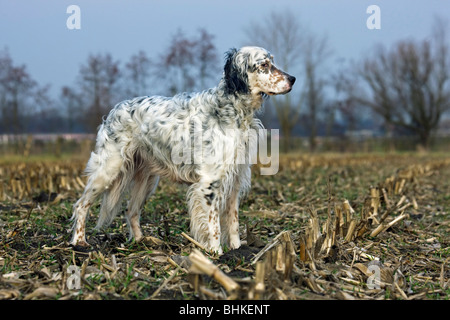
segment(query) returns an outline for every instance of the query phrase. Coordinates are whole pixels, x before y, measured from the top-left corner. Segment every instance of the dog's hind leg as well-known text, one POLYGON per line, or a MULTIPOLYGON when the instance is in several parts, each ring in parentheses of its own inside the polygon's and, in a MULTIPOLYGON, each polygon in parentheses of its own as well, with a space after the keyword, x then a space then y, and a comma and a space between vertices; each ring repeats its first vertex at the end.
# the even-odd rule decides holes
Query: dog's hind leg
POLYGON ((121 208, 123 199, 127 189, 130 182, 129 177, 126 173, 121 172, 117 177, 112 183, 110 187, 104 191, 98 220, 95 229, 98 230, 103 227, 110 225, 113 220, 119 212, 121 208))
POLYGON ((140 220, 141 210, 147 200, 154 192, 158 184, 160 177, 151 173, 147 167, 143 166, 135 171, 132 182, 132 185, 130 189, 130 199, 129 201, 126 215, 129 228, 129 241, 133 238, 138 242, 142 240, 143 236, 140 225, 140 220))
POLYGON ((87 216, 89 209, 100 195, 104 193, 118 176, 123 166, 123 158, 119 152, 109 152, 106 154, 104 148, 97 153, 92 153, 87 165, 86 172, 89 177, 83 194, 74 206, 72 218, 74 220, 73 235, 71 242, 72 245, 88 246, 85 236, 85 227, 87 216))

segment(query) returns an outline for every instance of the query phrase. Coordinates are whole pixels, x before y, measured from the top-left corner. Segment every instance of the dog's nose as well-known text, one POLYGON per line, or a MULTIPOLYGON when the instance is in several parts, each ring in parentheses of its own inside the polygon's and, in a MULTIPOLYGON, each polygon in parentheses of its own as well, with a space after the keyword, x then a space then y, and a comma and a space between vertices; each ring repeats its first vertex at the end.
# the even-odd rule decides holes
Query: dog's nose
POLYGON ((295 83, 296 79, 294 76, 290 76, 289 74, 288 79, 288 80, 291 84, 291 86, 295 83))

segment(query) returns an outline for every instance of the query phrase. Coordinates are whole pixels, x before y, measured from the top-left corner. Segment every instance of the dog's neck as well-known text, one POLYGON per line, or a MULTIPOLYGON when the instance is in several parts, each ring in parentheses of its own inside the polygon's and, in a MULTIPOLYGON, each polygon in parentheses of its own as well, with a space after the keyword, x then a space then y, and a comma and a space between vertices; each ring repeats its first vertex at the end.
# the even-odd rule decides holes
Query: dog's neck
POLYGON ((260 92, 253 92, 250 88, 248 93, 242 93, 236 92, 232 94, 227 94, 225 88, 226 84, 224 79, 222 79, 219 84, 217 88, 216 88, 222 101, 227 101, 224 103, 232 103, 236 109, 241 109, 239 108, 245 109, 243 113, 245 114, 249 113, 253 116, 254 112, 255 112, 261 108, 264 99, 264 95, 260 92))

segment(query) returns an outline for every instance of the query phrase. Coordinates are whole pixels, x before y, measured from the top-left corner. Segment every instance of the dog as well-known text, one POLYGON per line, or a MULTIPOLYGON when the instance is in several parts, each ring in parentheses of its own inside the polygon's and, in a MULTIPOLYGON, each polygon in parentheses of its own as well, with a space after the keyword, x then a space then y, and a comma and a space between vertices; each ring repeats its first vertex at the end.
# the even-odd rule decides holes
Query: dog
POLYGON ((154 192, 161 176, 190 185, 187 194, 187 198, 191 235, 208 250, 221 254, 224 246, 230 249, 240 248, 238 211, 240 199, 248 192, 251 182, 251 163, 246 154, 255 154, 255 143, 244 137, 251 131, 262 129, 262 123, 254 116, 267 96, 285 94, 291 91, 296 78, 277 68, 270 52, 260 47, 243 47, 239 50, 232 48, 225 55, 225 63, 223 75, 217 87, 202 92, 190 94, 178 94, 173 97, 146 96, 124 101, 115 106, 100 126, 97 134, 95 150, 91 155, 85 170, 88 179, 84 192, 73 208, 73 236, 70 244, 74 246, 89 246, 86 240, 85 227, 88 211, 98 197, 103 196, 96 230, 109 224, 120 211, 124 195, 128 192, 129 197, 126 215, 130 238, 138 242, 144 239, 140 224, 141 209, 149 197, 154 192))

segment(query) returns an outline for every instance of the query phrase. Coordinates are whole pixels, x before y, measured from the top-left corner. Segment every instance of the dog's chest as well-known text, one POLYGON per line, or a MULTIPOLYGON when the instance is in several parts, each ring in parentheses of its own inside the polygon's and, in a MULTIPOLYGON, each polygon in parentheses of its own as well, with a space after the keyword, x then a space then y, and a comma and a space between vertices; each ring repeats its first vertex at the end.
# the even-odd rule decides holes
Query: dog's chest
POLYGON ((241 123, 241 127, 234 126, 219 130, 221 131, 212 132, 211 137, 212 142, 211 145, 207 144, 203 147, 208 155, 209 153, 223 156, 224 163, 233 165, 240 164, 250 164, 255 163, 254 160, 256 155, 257 145, 257 140, 258 132, 247 123, 241 123))

